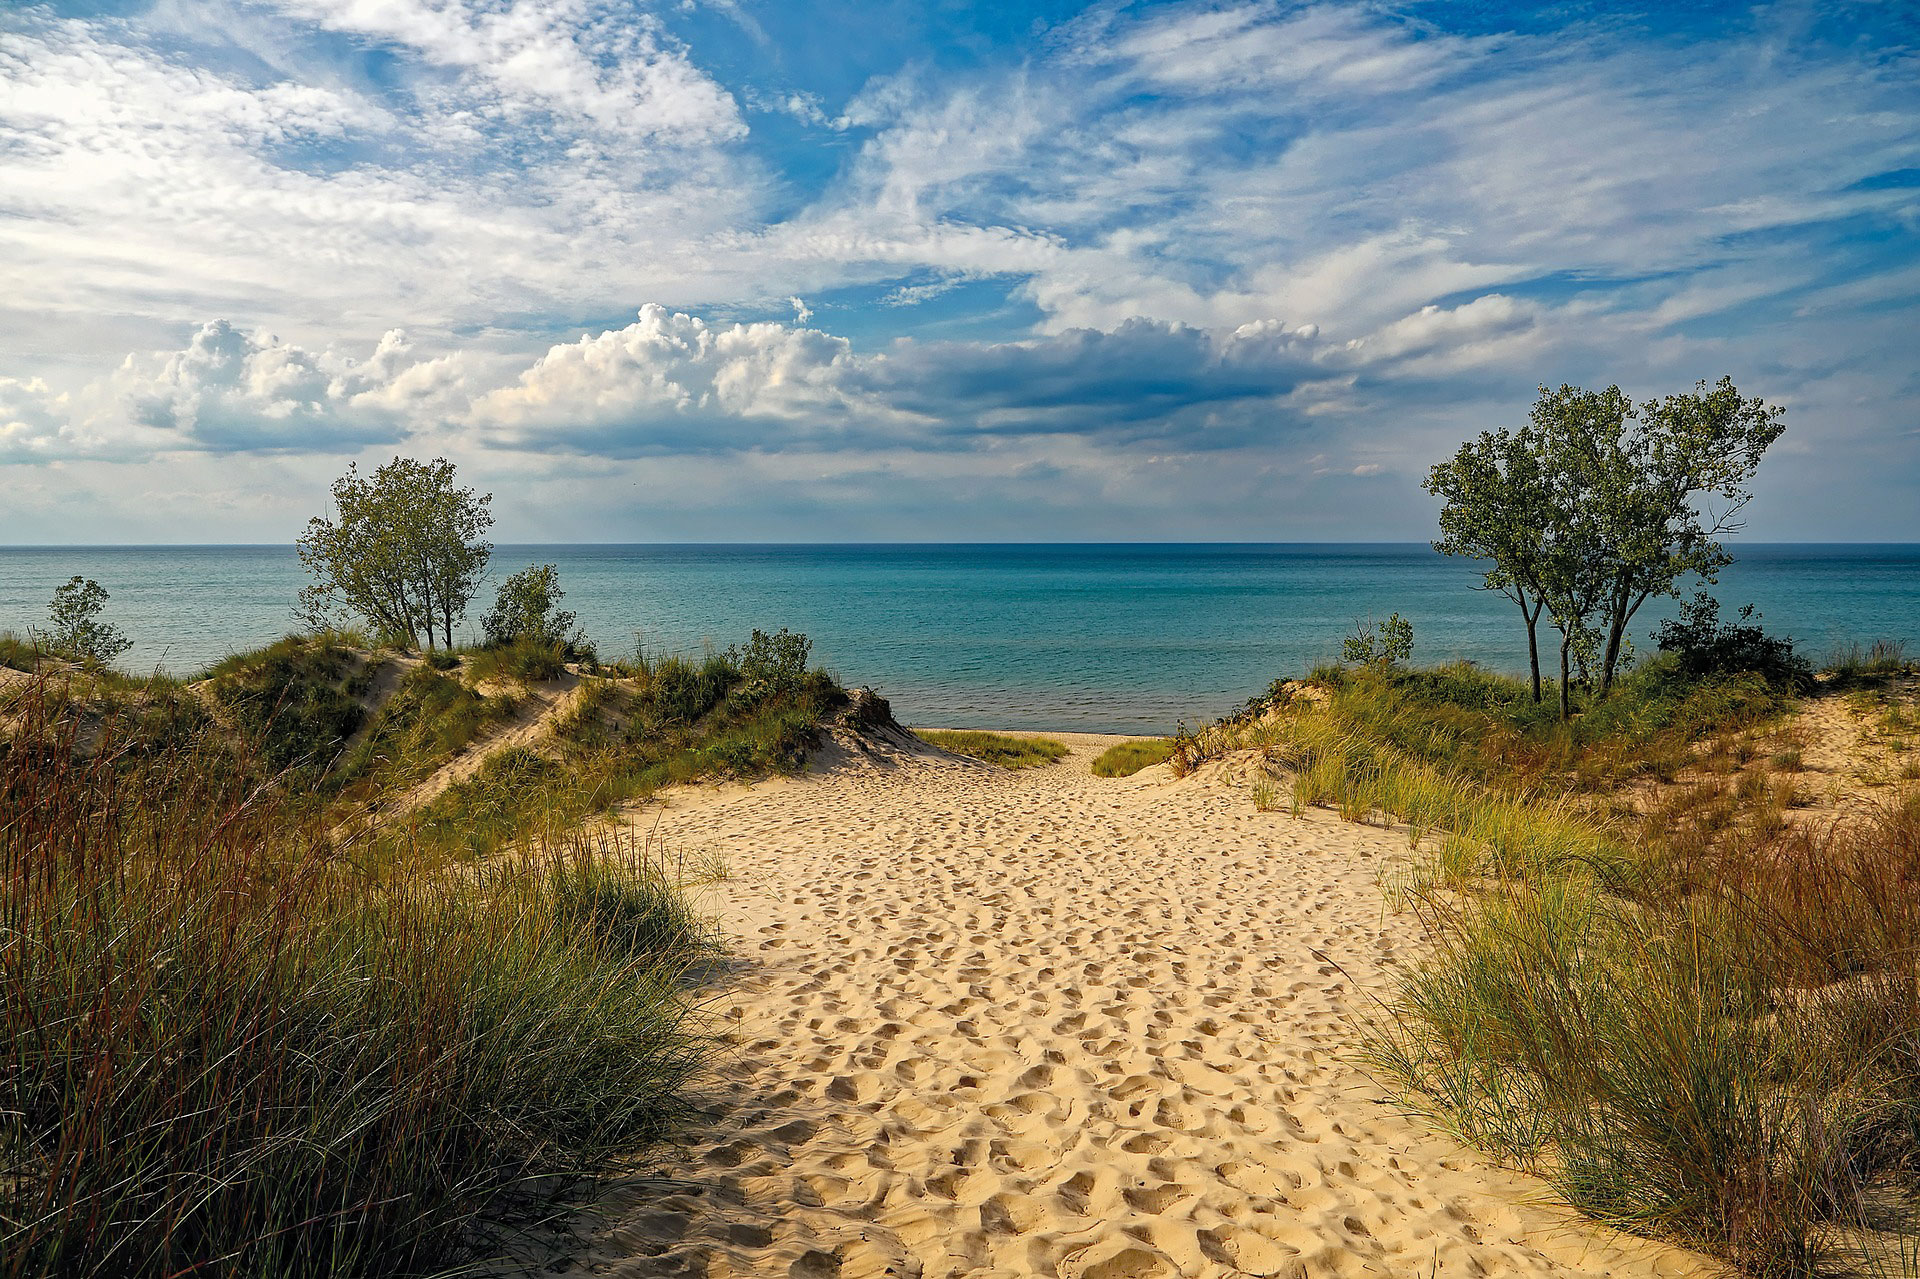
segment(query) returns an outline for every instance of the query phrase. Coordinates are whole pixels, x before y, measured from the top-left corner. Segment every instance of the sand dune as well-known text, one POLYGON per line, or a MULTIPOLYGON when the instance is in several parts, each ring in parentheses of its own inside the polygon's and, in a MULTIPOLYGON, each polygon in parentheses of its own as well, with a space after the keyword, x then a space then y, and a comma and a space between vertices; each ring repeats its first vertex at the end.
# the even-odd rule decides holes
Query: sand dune
POLYGON ((1069 737, 1076 754, 1061 765, 1015 774, 922 751, 851 755, 806 780, 676 799, 658 829, 676 851, 723 856, 735 875, 714 898, 739 960, 717 1009, 736 1046, 706 1090, 713 1112, 686 1146, 620 1182, 562 1238, 523 1243, 523 1257, 549 1273, 636 1276, 1067 1276, 1071 1279, 1232 1276, 1690 1274, 1708 1269, 1691 1255, 1593 1231, 1543 1203, 1543 1190, 1402 1118, 1350 1059, 1351 1017, 1416 941, 1414 921, 1385 911, 1377 877, 1407 852, 1403 835, 1341 823, 1329 814, 1256 813, 1244 789, 1221 777, 1173 782, 1159 769, 1125 781, 1091 777, 1087 760, 1111 738, 1069 737))

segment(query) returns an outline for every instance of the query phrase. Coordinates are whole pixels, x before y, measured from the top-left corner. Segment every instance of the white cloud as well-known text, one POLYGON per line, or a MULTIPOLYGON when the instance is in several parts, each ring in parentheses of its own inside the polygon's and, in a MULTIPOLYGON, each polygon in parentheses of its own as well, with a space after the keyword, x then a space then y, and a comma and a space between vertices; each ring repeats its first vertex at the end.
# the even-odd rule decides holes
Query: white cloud
POLYGON ((786 442, 783 434, 830 435, 852 415, 870 422, 878 406, 856 402, 846 383, 855 361, 848 340, 808 328, 771 323, 711 326, 704 320, 649 303, 632 324, 548 349, 512 383, 475 398, 470 419, 498 443, 531 447, 554 445, 617 452, 704 452, 786 442))
POLYGON ((458 360, 414 360, 411 345, 400 329, 387 332, 366 361, 358 362, 329 350, 313 352, 265 335, 243 332, 224 320, 204 324, 184 349, 163 355, 128 356, 113 385, 133 424, 157 429, 173 447, 228 452, 283 450, 327 453, 351 452, 363 444, 400 440, 434 411, 466 402, 458 360))

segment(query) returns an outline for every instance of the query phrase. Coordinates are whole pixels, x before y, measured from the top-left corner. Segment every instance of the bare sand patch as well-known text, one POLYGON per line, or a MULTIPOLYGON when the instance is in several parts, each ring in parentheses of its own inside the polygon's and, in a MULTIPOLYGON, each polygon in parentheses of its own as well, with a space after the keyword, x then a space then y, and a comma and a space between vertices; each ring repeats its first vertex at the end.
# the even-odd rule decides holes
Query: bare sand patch
POLYGON ((676 853, 723 858, 733 873, 711 900, 734 946, 715 1009, 733 1044, 705 1090, 712 1113, 681 1148, 617 1183, 561 1237, 522 1241, 521 1259, 551 1274, 862 1277, 1148 1279, 1156 1276, 1677 1275, 1709 1272, 1695 1255, 1595 1231, 1546 1202, 1544 1188, 1406 1120, 1351 1059, 1353 1018, 1419 944, 1415 921, 1386 910, 1378 877, 1408 853, 1405 836, 1318 813, 1256 812, 1244 788, 1220 777, 1173 781, 1162 767, 1123 780, 1092 777, 1090 759, 1118 737, 1047 733, 1074 748, 1062 763, 1013 773, 914 747, 831 749, 824 771, 775 785, 686 794, 641 817, 676 853))

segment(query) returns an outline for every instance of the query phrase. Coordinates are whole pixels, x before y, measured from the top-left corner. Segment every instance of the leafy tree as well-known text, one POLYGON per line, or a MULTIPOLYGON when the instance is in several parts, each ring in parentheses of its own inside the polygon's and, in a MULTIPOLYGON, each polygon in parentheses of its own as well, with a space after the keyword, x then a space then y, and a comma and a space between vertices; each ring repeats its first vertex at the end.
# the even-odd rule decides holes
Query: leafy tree
POLYGON ((1717 538, 1740 527, 1737 514, 1751 496, 1749 483, 1765 450, 1782 431, 1781 409, 1741 396, 1725 377, 1712 388, 1700 382, 1694 393, 1636 404, 1616 386, 1596 393, 1565 385, 1555 390, 1542 386, 1526 427, 1484 434, 1432 469, 1424 487, 1443 500, 1436 551, 1489 560, 1484 586, 1512 598, 1526 623, 1535 700, 1540 696, 1537 621, 1544 612, 1560 635, 1560 705, 1563 718, 1570 714, 1569 689, 1576 664, 1585 678, 1598 668, 1600 696, 1607 695, 1629 644, 1625 629, 1643 604, 1657 594, 1677 595, 1678 579, 1692 573, 1711 583, 1730 558, 1717 538))
POLYGON ((1500 430, 1465 443, 1451 460, 1434 465, 1422 487, 1444 500, 1440 518, 1442 537, 1431 544, 1438 553, 1489 561, 1481 588, 1499 592, 1517 604, 1526 628, 1533 700, 1537 703, 1542 697, 1537 625, 1546 602, 1544 584, 1547 532, 1554 518, 1546 476, 1529 434, 1500 430))
POLYGON ((554 564, 530 566, 508 577, 497 590, 494 606, 482 620, 483 635, 488 646, 502 646, 524 639, 543 644, 556 645, 564 643, 576 615, 556 607, 564 596, 554 564))
POLYGON ((49 608, 51 628, 48 638, 49 647, 56 653, 69 659, 96 664, 108 663, 132 646, 132 641, 114 626, 97 620, 111 596, 96 581, 76 575, 54 591, 49 608))
POLYGON ((429 463, 398 457, 369 476, 360 475, 355 464, 331 488, 336 518, 314 517, 297 543, 301 560, 317 580, 302 591, 296 615, 312 626, 330 626, 343 612, 358 615, 385 637, 416 647, 423 633, 431 650, 438 638, 450 649, 454 623, 464 616, 489 559, 492 547, 481 539, 494 520, 488 507, 493 499, 456 486, 454 464, 441 457, 429 463))
POLYGON ((1414 633, 1411 623, 1396 612, 1385 622, 1356 622, 1356 630, 1344 638, 1342 660, 1388 668, 1411 657, 1414 633))
MULTIPOLYGON (((1742 527, 1737 514, 1751 498, 1750 482, 1766 449, 1784 432, 1783 409, 1741 396, 1728 377, 1710 388, 1703 380, 1692 393, 1634 404, 1616 386, 1595 393, 1564 385, 1554 392, 1543 387, 1533 417, 1543 463, 1556 473, 1560 502, 1577 504, 1580 517, 1589 523, 1586 552, 1594 557, 1593 568, 1604 580, 1593 619, 1605 638, 1600 655, 1600 696, 1611 691, 1629 622, 1650 597, 1678 594, 1678 579, 1690 573, 1711 584, 1732 558, 1717 539, 1742 527)), ((1559 519, 1571 518, 1571 507, 1562 507, 1559 519)))

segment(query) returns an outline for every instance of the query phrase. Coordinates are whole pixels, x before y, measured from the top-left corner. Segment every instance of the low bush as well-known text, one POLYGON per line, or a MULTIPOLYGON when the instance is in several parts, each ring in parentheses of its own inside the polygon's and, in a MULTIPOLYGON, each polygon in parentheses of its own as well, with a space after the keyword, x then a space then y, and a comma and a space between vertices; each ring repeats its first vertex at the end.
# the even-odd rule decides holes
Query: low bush
POLYGON ((1119 743, 1106 749, 1092 763, 1092 772, 1097 776, 1116 778, 1130 776, 1144 768, 1166 762, 1173 753, 1174 743, 1165 737, 1119 743))
POLYGON ((927 742, 949 752, 974 758, 1012 770, 1051 764, 1065 757, 1070 751, 1063 743, 1043 737, 1016 737, 997 733, 978 731, 915 730, 915 735, 927 742))
POLYGON ((1703 590, 1681 605, 1679 617, 1663 622, 1655 636, 1659 650, 1674 655, 1677 672, 1684 678, 1696 680, 1712 677, 1750 673, 1760 676, 1770 684, 1795 691, 1806 691, 1813 686, 1812 664, 1795 652, 1791 638, 1768 635, 1759 625, 1752 604, 1742 608, 1737 622, 1721 623, 1718 600, 1703 590))

